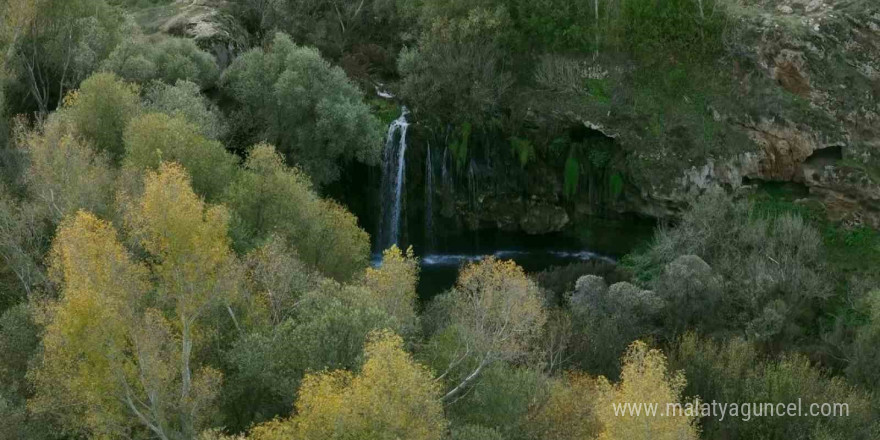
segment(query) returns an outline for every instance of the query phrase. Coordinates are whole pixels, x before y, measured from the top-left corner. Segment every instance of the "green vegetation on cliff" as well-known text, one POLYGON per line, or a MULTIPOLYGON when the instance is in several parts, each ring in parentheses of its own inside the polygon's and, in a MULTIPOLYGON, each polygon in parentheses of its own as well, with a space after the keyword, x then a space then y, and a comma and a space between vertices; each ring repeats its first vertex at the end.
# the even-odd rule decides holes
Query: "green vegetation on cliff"
POLYGON ((0 439, 314 440, 319 439, 529 440, 880 439, 880 142, 880 10, 872 1, 742 0, 175 0, 0 0, 0 421, 0 439), (385 249, 370 262, 371 200, 384 144, 383 126, 399 117, 404 106, 409 110, 407 170, 399 179, 405 241, 417 242, 411 223, 451 236, 469 227, 558 233, 564 241, 612 242, 630 254, 530 273, 514 262, 492 257, 464 263, 439 295, 420 298, 419 283, 431 282, 414 247, 385 249), (670 417, 614 414, 618 403, 686 404, 697 399, 722 403, 842 403, 847 417, 725 417, 697 412, 670 417), (630 214, 660 220, 651 240, 643 241, 636 225, 613 235, 597 225, 627 223, 630 214))

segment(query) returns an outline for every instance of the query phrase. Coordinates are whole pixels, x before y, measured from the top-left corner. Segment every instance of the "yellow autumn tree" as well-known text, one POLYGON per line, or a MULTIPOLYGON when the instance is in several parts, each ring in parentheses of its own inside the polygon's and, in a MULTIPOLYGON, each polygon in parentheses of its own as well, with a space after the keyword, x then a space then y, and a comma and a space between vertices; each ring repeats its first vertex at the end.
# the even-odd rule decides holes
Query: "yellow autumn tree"
POLYGON ((571 371, 562 378, 554 379, 550 384, 547 398, 541 403, 530 408, 525 426, 530 438, 537 440, 583 440, 595 438, 601 430, 596 411, 597 384, 595 379, 585 374, 571 371))
POLYGON ((514 261, 503 261, 490 257, 480 262, 468 265, 460 272, 458 280, 449 298, 449 325, 447 329, 455 333, 458 347, 456 351, 462 353, 453 357, 444 375, 454 379, 453 386, 444 396, 444 400, 449 401, 464 392, 478 379, 485 368, 498 361, 512 361, 520 358, 530 352, 532 343, 539 334, 547 319, 539 288, 514 261), (467 366, 467 371, 461 371, 461 366, 467 366))
POLYGON ((71 431, 89 432, 100 438, 129 429, 135 423, 128 413, 127 399, 134 395, 136 363, 128 354, 132 352, 132 323, 137 320, 138 311, 133 306, 148 292, 147 271, 145 267, 134 262, 120 243, 112 226, 89 213, 80 212, 60 225, 49 257, 52 279, 61 285, 61 298, 50 307, 43 343, 42 363, 31 375, 38 394, 29 403, 33 411, 55 413, 71 431))
POLYGON ((50 274, 60 288, 61 298, 48 309, 42 361, 31 375, 38 394, 30 403, 33 410, 58 416, 67 430, 92 438, 141 438, 147 436, 164 440, 195 437, 215 410, 214 399, 220 390, 221 374, 194 356, 203 337, 207 311, 228 308, 237 294, 239 272, 226 233, 228 215, 222 207, 207 207, 193 192, 185 171, 177 164, 163 164, 158 171, 146 175, 143 195, 128 214, 132 236, 149 255, 148 264, 136 262, 119 241, 111 224, 83 211, 62 222, 50 253, 50 274))
POLYGON ((410 334, 416 330, 418 319, 415 308, 417 294, 416 290, 419 278, 419 264, 411 246, 404 252, 395 246, 384 251, 381 267, 375 268, 367 268, 362 283, 366 288, 367 297, 365 299, 367 303, 384 311, 395 321, 397 331, 405 335, 410 334))
POLYGON ((296 407, 297 413, 293 418, 283 421, 278 420, 261 425, 254 429, 251 436, 253 440, 321 439, 438 440, 444 437, 447 427, 440 398, 440 389, 427 368, 415 362, 403 348, 403 339, 391 332, 386 330, 372 333, 365 347, 366 362, 358 375, 342 370, 306 376, 300 389, 296 407))
MULTIPOLYGON (((156 279, 157 300, 172 307, 174 311, 174 323, 180 334, 180 395, 189 400, 193 393, 201 393, 199 386, 209 386, 194 379, 192 360, 198 326, 211 308, 221 306, 227 309, 231 318, 236 322, 236 316, 231 306, 239 292, 239 271, 228 238, 228 213, 224 206, 208 206, 193 192, 187 172, 177 163, 163 163, 156 172, 147 172, 144 183, 144 196, 128 219, 134 236, 153 259, 152 269, 156 279)), ((185 433, 194 435, 194 421, 184 418, 181 429, 185 433)), ((209 370, 199 376, 211 383, 203 374, 212 375, 209 370)))
POLYGON ((599 378, 599 397, 596 402, 596 410, 604 429, 598 438, 602 440, 698 440, 697 418, 683 412, 667 412, 667 404, 681 403, 681 393, 687 381, 681 372, 673 373, 667 372, 667 359, 659 350, 651 349, 642 341, 636 341, 630 345, 624 357, 620 383, 612 384, 603 377, 599 378), (635 415, 621 409, 625 404, 634 405, 642 405, 641 414, 635 415), (645 407, 649 405, 657 405, 655 415, 647 415, 645 407))

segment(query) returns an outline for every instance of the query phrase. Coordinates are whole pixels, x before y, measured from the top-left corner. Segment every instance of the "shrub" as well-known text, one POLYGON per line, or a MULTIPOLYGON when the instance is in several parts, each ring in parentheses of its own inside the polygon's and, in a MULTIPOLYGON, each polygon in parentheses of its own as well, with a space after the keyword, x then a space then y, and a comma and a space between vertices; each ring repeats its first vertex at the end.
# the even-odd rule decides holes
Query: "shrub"
POLYGON ((179 80, 173 85, 160 82, 153 82, 147 89, 144 99, 146 111, 164 113, 174 117, 178 116, 182 117, 192 124, 198 127, 201 133, 208 139, 219 140, 225 135, 226 129, 221 113, 215 105, 200 93, 199 86, 191 81, 179 80))
POLYGON ((238 57, 224 73, 222 80, 223 87, 241 106, 233 121, 249 142, 268 141, 274 144, 290 164, 296 164, 309 174, 316 184, 321 185, 338 180, 342 171, 340 164, 354 160, 369 164, 378 163, 384 130, 363 101, 363 94, 345 75, 341 68, 329 65, 315 49, 296 45, 286 34, 277 33, 268 51, 256 48, 238 57))
POLYGON ((137 117, 131 122, 125 132, 126 164, 140 170, 157 169, 164 161, 175 161, 184 166, 192 177, 192 185, 197 194, 206 197, 209 201, 218 200, 239 171, 236 157, 226 151, 219 142, 207 139, 201 134, 198 127, 188 122, 181 116, 172 117, 161 113, 152 113, 137 117))
POLYGON ((682 369, 689 380, 685 392, 686 396, 699 396, 702 402, 746 402, 801 403, 804 411, 808 411, 810 403, 847 403, 849 412, 849 417, 801 417, 796 424, 789 417, 753 417, 748 421, 735 417, 727 417, 722 421, 712 417, 703 418, 703 430, 707 438, 721 437, 735 439, 771 438, 824 439, 828 438, 869 439, 876 438, 880 431, 876 410, 868 394, 851 386, 839 377, 831 377, 824 371, 814 366, 802 355, 786 354, 778 358, 766 358, 759 354, 754 345, 739 338, 720 343, 688 334, 679 338, 670 353, 670 366, 675 369, 682 369))
MULTIPOLYGON (((785 214, 775 217, 754 215, 748 202, 735 199, 719 190, 709 192, 697 199, 674 228, 660 228, 651 247, 631 259, 636 276, 654 289, 670 306, 667 316, 680 318, 681 296, 684 289, 689 297, 708 302, 693 308, 694 326, 708 332, 743 334, 760 341, 791 340, 812 326, 813 308, 827 300, 831 292, 828 280, 824 278, 826 264, 821 238, 818 232, 795 214, 785 214), (711 267, 711 273, 697 265, 671 264, 687 254, 698 257, 711 267), (696 278, 681 280, 681 273, 692 273, 696 278), (714 276, 720 277, 718 281, 711 281, 714 276)), ((680 325, 670 321, 672 328, 680 325)))
POLYGON ((124 82, 112 73, 97 73, 81 83, 80 89, 69 94, 65 101, 64 111, 70 118, 77 133, 87 139, 100 151, 105 151, 116 161, 120 160, 124 152, 123 135, 126 126, 130 120, 138 114, 139 108, 138 88, 124 82))
POLYGON ((184 80, 196 83, 203 89, 213 86, 219 75, 219 70, 213 56, 199 49, 193 40, 186 38, 164 37, 156 42, 156 38, 149 38, 136 34, 118 46, 103 64, 103 69, 112 72, 129 81, 145 85, 154 80, 174 85, 177 81, 184 80))

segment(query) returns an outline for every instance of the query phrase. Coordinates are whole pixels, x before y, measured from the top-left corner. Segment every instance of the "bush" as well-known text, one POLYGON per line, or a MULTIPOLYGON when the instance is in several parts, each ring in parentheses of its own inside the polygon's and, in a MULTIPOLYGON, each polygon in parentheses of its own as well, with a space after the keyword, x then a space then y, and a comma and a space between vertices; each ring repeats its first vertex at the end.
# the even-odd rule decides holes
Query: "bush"
POLYGON ((696 200, 674 228, 660 228, 650 249, 633 257, 630 262, 636 277, 654 289, 669 305, 667 316, 670 333, 690 321, 693 326, 703 331, 724 334, 747 334, 749 338, 761 341, 789 341, 812 329, 814 308, 823 304, 831 295, 831 286, 824 276, 827 268, 820 234, 795 214, 784 214, 777 217, 765 217, 754 214, 748 202, 734 199, 720 190, 709 192, 696 200), (683 256, 695 256, 707 263, 710 271, 692 257, 680 261, 683 256), (701 304, 684 305, 689 299, 699 300, 701 304), (682 274, 689 274, 687 279, 682 279, 682 274))
POLYGON ((573 333, 570 354, 573 363, 583 370, 615 379, 619 372, 621 357, 629 344, 635 340, 657 332, 656 321, 664 303, 654 292, 644 290, 627 282, 619 282, 608 287, 602 278, 592 275, 587 275, 579 279, 570 299, 573 333))
POLYGON ((244 135, 248 144, 266 140, 274 144, 290 164, 296 164, 309 174, 317 185, 321 185, 338 180, 342 171, 340 163, 355 160, 371 165, 378 162, 384 129, 363 101, 363 94, 345 75, 341 68, 331 66, 314 48, 297 46, 287 35, 279 33, 275 37, 269 50, 254 49, 238 57, 224 73, 222 80, 223 87, 241 106, 233 120, 237 131, 244 135))
POLYGON ((804 412, 808 410, 811 403, 847 403, 849 411, 849 417, 801 417, 796 424, 788 417, 753 417, 748 422, 736 417, 726 417, 722 422, 713 417, 702 418, 705 438, 752 439, 756 438, 789 439, 825 439, 829 438, 872 439, 880 435, 880 425, 876 408, 868 394, 851 386, 839 377, 831 377, 800 355, 786 354, 777 359, 767 359, 760 355, 754 345, 741 339, 734 339, 720 344, 688 333, 678 340, 670 354, 670 366, 675 369, 682 369, 689 380, 685 391, 685 396, 699 396, 702 402, 740 403, 751 402, 796 403, 801 399, 804 412))
POLYGON ((172 117, 161 113, 152 113, 138 117, 131 122, 125 132, 126 165, 142 170, 156 170, 162 162, 170 161, 177 162, 184 166, 192 177, 193 190, 210 201, 218 200, 238 172, 237 158, 226 151, 219 142, 207 139, 201 134, 198 127, 188 122, 181 116, 172 117))
POLYGON ((65 101, 64 113, 68 114, 77 133, 91 142, 100 151, 105 151, 115 160, 120 160, 124 152, 123 135, 126 126, 130 120, 138 114, 139 108, 138 88, 124 82, 112 73, 97 73, 81 83, 80 89, 69 94, 65 101))
POLYGON ((597 275, 612 283, 624 280, 622 274, 617 273, 614 264, 601 260, 596 259, 578 263, 573 263, 563 266, 554 266, 532 275, 536 283, 546 292, 548 306, 557 306, 562 304, 566 294, 570 294, 575 288, 577 280, 585 275, 597 275))
POLYGON ((208 139, 219 140, 225 135, 226 131, 222 115, 219 110, 214 104, 201 94, 197 84, 186 80, 179 80, 173 85, 160 82, 153 82, 147 90, 144 98, 146 111, 163 113, 175 117, 179 116, 198 127, 201 133, 208 139))
POLYGON ((183 80, 197 83, 203 90, 212 87, 219 76, 219 69, 212 55, 199 49, 193 40, 187 38, 165 37, 157 41, 157 37, 149 38, 137 34, 119 45, 102 65, 103 69, 112 72, 129 81, 145 85, 154 80, 170 84, 183 80))
POLYGON ((245 168, 231 185, 225 197, 226 204, 234 211, 234 221, 232 233, 238 249, 247 250, 259 245, 273 233, 282 236, 303 262, 327 276, 345 282, 367 266, 369 251, 369 237, 358 225, 356 218, 341 205, 330 200, 321 199, 313 189, 307 176, 295 168, 288 168, 272 146, 264 144, 254 147, 250 152, 245 168))
POLYGON ((868 316, 868 321, 856 329, 854 343, 847 349, 849 361, 846 372, 848 377, 854 382, 861 384, 872 390, 880 390, 880 289, 868 294, 860 305, 860 310, 865 310, 868 316))

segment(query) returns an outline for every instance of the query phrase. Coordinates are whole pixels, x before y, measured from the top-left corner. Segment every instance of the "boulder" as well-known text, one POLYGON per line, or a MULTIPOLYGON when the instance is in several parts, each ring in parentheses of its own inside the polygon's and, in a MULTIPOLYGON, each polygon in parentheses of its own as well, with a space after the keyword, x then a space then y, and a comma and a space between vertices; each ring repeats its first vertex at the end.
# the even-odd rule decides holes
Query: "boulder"
POLYGON ((540 202, 530 204, 523 215, 520 219, 520 227, 526 233, 532 235, 538 235, 561 231, 569 222, 569 217, 566 211, 562 207, 540 202))

